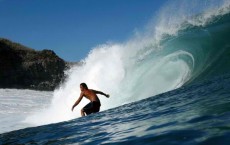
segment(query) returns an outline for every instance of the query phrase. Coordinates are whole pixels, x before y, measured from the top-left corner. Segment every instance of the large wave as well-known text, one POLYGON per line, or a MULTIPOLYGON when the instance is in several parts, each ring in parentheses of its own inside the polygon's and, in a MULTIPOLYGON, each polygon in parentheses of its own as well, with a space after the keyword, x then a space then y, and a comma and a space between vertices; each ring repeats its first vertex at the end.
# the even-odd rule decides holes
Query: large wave
POLYGON ((99 96, 102 102, 102 106, 101 110, 112 108, 127 103, 139 100, 181 87, 182 85, 187 84, 210 77, 228 72, 230 64, 228 58, 230 43, 229 39, 230 31, 230 15, 229 17, 230 4, 230 0, 216 1, 195 1, 189 2, 185 1, 174 1, 165 5, 159 12, 154 22, 149 24, 146 32, 124 43, 109 43, 98 46, 92 49, 87 57, 82 62, 82 66, 75 66, 67 71, 68 79, 59 89, 55 90, 51 105, 42 112, 38 112, 28 117, 25 122, 38 125, 63 121, 75 118, 80 116, 80 109, 89 101, 84 99, 76 108, 74 112, 71 112, 71 107, 79 96, 80 93, 79 84, 83 82, 87 83, 90 88, 100 90, 112 96, 108 99, 103 96, 99 96))

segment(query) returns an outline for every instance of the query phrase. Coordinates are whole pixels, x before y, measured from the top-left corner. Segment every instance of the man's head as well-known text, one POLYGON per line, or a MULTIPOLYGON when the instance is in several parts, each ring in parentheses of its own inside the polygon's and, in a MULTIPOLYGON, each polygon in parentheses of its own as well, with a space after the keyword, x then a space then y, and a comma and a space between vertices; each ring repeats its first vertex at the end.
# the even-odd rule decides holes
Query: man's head
POLYGON ((81 91, 85 90, 83 89, 88 89, 87 85, 85 84, 87 83, 81 83, 80 86, 81 91))

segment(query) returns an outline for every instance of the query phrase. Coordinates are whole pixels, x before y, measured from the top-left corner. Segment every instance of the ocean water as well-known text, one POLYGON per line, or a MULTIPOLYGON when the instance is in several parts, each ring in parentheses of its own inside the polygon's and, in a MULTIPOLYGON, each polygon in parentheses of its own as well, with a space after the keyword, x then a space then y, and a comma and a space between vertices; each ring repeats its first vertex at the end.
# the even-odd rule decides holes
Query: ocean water
POLYGON ((166 144, 171 145, 179 145, 183 144, 190 145, 225 145, 229 144, 230 138, 230 83, 229 85, 230 75, 219 77, 193 85, 184 87, 165 93, 139 101, 104 111, 84 117, 68 121, 36 127, 33 127, 1 134, 0 137, 0 144, 151 144, 162 145, 166 144))
POLYGON ((195 1, 177 0, 169 1, 146 27, 146 32, 141 32, 126 42, 120 43, 108 43, 96 46, 82 62, 82 66, 76 66, 66 71, 68 78, 62 85, 53 92, 45 92, 26 90, 20 90, 0 89, 0 118, 0 144, 127 144, 192 145, 228 145, 230 141, 230 29, 230 0, 213 0, 195 1), (99 96, 102 104, 101 112, 84 117, 80 117, 80 109, 89 101, 83 100, 72 113, 71 108, 78 97, 80 92, 79 86, 80 82, 86 82, 90 88, 96 89, 110 94, 110 99, 99 96))

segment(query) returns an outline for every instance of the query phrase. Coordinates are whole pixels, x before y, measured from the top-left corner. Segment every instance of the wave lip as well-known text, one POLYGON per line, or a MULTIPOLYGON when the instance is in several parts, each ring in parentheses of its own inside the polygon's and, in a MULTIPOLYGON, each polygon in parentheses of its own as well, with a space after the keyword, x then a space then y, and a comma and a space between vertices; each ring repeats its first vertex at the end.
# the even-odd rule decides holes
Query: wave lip
POLYGON ((168 1, 161 9, 158 14, 157 20, 155 21, 156 25, 153 27, 154 37, 157 42, 161 42, 161 40, 163 40, 165 36, 173 36, 178 35, 179 32, 184 30, 189 29, 192 27, 206 27, 211 24, 216 22, 220 18, 225 15, 230 13, 230 1, 228 0, 218 0, 220 1, 212 0, 204 0, 206 1, 194 0, 189 2, 185 0, 177 0, 173 1, 168 1))

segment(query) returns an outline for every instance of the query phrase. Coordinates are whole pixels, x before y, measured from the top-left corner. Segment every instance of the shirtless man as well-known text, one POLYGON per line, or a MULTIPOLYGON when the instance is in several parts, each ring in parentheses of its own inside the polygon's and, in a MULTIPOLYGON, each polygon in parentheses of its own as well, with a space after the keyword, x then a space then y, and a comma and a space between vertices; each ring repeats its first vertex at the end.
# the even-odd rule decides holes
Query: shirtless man
POLYGON ((90 100, 90 103, 89 103, 84 107, 81 109, 81 116, 85 116, 85 114, 88 115, 92 113, 95 113, 100 111, 100 105, 101 107, 100 101, 97 95, 95 94, 100 94, 106 96, 108 99, 109 97, 109 95, 104 93, 103 92, 90 89, 88 89, 87 85, 85 83, 81 83, 80 85, 80 89, 81 91, 80 96, 73 106, 72 107, 72 112, 74 108, 75 107, 79 104, 83 97, 85 97, 90 100))

